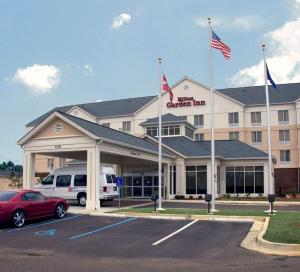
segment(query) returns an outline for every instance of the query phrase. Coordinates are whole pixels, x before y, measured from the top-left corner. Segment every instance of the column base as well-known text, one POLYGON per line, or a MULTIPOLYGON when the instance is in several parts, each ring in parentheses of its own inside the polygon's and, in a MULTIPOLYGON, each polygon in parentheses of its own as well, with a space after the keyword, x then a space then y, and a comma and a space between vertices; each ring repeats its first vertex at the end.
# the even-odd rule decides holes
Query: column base
POLYGON ((86 209, 89 210, 100 210, 100 201, 96 202, 98 201, 86 201, 86 209))

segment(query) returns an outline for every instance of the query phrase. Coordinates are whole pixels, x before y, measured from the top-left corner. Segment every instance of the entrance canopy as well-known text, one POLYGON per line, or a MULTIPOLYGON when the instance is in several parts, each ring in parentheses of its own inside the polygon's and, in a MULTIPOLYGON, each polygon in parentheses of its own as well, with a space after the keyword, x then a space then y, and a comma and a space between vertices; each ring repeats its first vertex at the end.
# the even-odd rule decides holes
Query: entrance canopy
MULTIPOLYGON (((24 174, 23 176, 24 188, 28 189, 32 188, 32 183, 34 179, 35 163, 35 155, 38 154, 57 157, 87 161, 87 208, 94 209, 99 208, 99 203, 100 163, 109 163, 123 165, 134 165, 157 164, 158 156, 158 148, 156 144, 140 138, 73 116, 59 112, 54 112, 47 118, 30 131, 17 142, 24 150, 24 174)), ((170 152, 165 150, 162 155, 162 161, 165 165, 169 165, 176 157, 170 152)))

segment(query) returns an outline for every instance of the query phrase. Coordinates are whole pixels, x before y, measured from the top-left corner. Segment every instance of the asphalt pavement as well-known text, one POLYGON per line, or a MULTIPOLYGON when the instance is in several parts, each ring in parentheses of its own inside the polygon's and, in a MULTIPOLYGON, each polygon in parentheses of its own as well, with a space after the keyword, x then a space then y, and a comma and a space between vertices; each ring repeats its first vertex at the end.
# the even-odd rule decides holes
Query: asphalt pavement
POLYGON ((40 221, 27 225, 21 229, 4 228, 0 229, 0 263, 1 271, 41 271, 45 272, 52 271, 137 271, 141 272, 150 271, 253 271, 299 271, 300 258, 289 258, 264 255, 248 251, 238 246, 249 230, 252 224, 248 223, 218 222, 204 221, 193 222, 188 220, 178 220, 146 219, 130 217, 124 218, 100 216, 78 215, 69 214, 64 220, 50 219, 46 221, 40 221), (166 237, 168 238, 154 247, 153 243, 166 237), (185 229, 177 233, 181 228, 185 229))

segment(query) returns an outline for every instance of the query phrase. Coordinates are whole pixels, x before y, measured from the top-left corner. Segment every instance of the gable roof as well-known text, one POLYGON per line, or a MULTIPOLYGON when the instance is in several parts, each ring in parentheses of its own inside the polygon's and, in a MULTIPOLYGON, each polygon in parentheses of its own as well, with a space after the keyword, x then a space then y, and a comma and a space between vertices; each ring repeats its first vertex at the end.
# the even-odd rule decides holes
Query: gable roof
POLYGON ((157 96, 146 96, 144 97, 131 98, 115 100, 98 102, 82 104, 73 105, 60 107, 57 107, 51 110, 39 117, 28 123, 26 126, 34 126, 38 124, 49 116, 54 112, 58 111, 64 113, 66 113, 74 107, 76 106, 82 109, 93 116, 97 118, 112 117, 119 116, 130 115, 136 112, 136 111, 144 106, 157 96))
MULTIPOLYGON (((241 142, 237 140, 215 140, 215 151, 216 157, 219 157, 223 159, 259 159, 257 158, 265 159, 269 158, 267 154, 251 146, 241 142)), ((186 157, 202 157, 209 158, 211 155, 211 141, 194 141, 186 137, 182 136, 176 137, 162 137, 162 143, 180 153, 186 157)))
MULTIPOLYGON (((32 135, 38 131, 39 127, 43 122, 47 122, 48 118, 50 120, 54 117, 59 117, 63 119, 65 118, 85 132, 87 133, 95 139, 103 140, 107 142, 116 143, 116 144, 129 146, 133 148, 147 151, 153 153, 158 153, 158 147, 154 144, 147 141, 143 139, 105 126, 95 123, 61 112, 54 112, 44 120, 39 123, 35 128, 27 133, 23 138, 18 141, 18 144, 22 144, 32 135), (36 130, 36 132, 33 131, 36 130)), ((172 156, 171 153, 164 152, 163 155, 168 156, 172 156)))
MULTIPOLYGON (((215 90, 218 92, 240 102, 248 106, 253 105, 265 105, 266 101, 265 94, 265 85, 261 86, 255 86, 245 87, 231 88, 221 89, 215 90)), ((296 101, 300 96, 300 83, 291 83, 287 84, 277 84, 278 91, 271 87, 269 87, 270 104, 292 103, 296 101)))

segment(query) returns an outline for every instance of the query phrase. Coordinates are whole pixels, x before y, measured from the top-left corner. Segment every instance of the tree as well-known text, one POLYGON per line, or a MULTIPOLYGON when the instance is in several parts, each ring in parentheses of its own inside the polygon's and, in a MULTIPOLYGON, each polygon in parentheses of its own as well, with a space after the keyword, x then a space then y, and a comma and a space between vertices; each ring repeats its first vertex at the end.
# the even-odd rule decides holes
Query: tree
POLYGON ((23 178, 19 176, 17 176, 13 173, 9 176, 9 181, 10 179, 11 183, 9 186, 13 189, 17 188, 18 189, 22 188, 23 186, 23 178))

